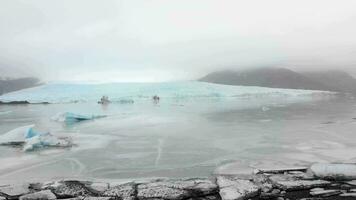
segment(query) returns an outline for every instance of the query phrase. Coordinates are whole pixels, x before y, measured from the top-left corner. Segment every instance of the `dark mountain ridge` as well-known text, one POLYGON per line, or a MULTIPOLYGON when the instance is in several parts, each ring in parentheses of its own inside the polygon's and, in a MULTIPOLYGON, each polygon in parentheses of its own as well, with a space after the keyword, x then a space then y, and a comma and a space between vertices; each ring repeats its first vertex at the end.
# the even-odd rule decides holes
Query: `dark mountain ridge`
POLYGON ((356 79, 347 73, 342 71, 335 70, 331 71, 309 72, 297 72, 283 68, 262 68, 258 69, 238 71, 228 70, 213 72, 198 80, 200 81, 220 84, 233 85, 254 86, 269 87, 274 88, 297 89, 320 90, 334 91, 348 93, 356 93, 356 79))
POLYGON ((352 93, 356 94, 356 80, 354 77, 347 73, 343 71, 335 70, 328 70, 330 71, 309 72, 305 72, 302 74, 310 79, 317 81, 328 87, 333 91, 337 91, 347 93, 352 93))
POLYGON ((41 84, 39 79, 32 77, 25 77, 27 78, 9 79, 0 79, 0 95, 6 93, 23 89, 37 86, 41 84))

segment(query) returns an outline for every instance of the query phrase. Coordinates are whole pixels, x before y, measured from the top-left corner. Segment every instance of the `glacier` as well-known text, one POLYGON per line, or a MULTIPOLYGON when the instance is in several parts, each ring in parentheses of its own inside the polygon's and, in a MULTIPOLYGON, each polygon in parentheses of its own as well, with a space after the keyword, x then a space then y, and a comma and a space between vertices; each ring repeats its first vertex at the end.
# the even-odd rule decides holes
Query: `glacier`
POLYGON ((5 94, 0 97, 0 101, 4 102, 19 101, 27 101, 31 103, 39 103, 43 102, 56 103, 69 103, 92 102, 97 102, 102 95, 107 95, 112 102, 139 102, 151 100, 152 96, 157 95, 162 99, 169 100, 180 101, 195 99, 216 99, 239 98, 253 98, 276 97, 298 97, 313 96, 321 94, 329 94, 332 92, 288 89, 269 88, 249 86, 239 86, 223 85, 194 81, 182 81, 180 82, 143 83, 108 83, 102 84, 80 83, 65 83, 61 82, 55 83, 50 83, 36 87, 5 94))

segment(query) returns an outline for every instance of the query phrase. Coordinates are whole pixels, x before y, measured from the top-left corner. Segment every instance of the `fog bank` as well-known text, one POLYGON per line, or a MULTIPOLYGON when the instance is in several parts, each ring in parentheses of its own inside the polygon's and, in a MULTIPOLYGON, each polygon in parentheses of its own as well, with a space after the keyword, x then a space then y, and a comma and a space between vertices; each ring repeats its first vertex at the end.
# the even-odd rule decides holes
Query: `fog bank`
POLYGON ((295 70, 310 70, 341 69, 356 74, 355 66, 356 62, 356 25, 356 1, 350 0, 339 1, 329 0, 273 0, 267 1, 219 0, 174 0, 170 1, 158 0, 108 0, 104 1, 94 0, 90 1, 80 0, 2 0, 0 4, 0 75, 13 77, 34 76, 46 81, 57 80, 75 80, 136 81, 159 81, 195 79, 215 70, 231 68, 236 69, 259 67, 283 67, 295 70))

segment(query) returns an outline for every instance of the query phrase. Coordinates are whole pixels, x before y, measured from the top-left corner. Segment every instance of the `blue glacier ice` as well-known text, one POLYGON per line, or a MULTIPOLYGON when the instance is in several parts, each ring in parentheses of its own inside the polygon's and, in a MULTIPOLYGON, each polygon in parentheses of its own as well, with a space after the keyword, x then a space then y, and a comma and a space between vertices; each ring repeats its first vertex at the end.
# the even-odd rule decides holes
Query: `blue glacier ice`
POLYGON ((47 132, 48 133, 43 133, 35 135, 32 137, 26 139, 25 144, 23 147, 23 151, 32 151, 45 148, 51 147, 62 148, 67 147, 71 147, 72 145, 72 143, 70 139, 68 138, 60 138, 53 135, 47 132))
POLYGON ((105 117, 105 115, 87 115, 79 114, 68 112, 61 112, 50 118, 54 121, 70 123, 73 123, 83 121, 96 119, 105 117))
POLYGON ((6 102, 13 101, 28 101, 32 103, 46 102, 53 103, 67 103, 90 102, 96 102, 104 95, 108 96, 112 102, 123 102, 123 100, 131 102, 139 102, 151 100, 152 96, 157 95, 166 101, 206 99, 250 98, 279 97, 298 97, 308 95, 312 95, 327 92, 305 90, 283 89, 246 86, 239 86, 223 85, 208 83, 193 81, 183 81, 181 82, 144 83, 109 83, 101 84, 79 83, 51 83, 36 87, 22 90, 6 94, 0 96, 0 101, 6 102))

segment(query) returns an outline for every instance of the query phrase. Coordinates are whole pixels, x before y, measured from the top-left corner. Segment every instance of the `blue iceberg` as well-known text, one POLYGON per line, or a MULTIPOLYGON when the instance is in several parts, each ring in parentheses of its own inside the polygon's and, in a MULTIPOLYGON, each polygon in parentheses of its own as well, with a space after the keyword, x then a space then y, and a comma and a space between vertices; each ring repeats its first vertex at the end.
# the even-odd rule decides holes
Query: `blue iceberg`
POLYGON ((107 116, 103 115, 85 115, 77 114, 69 112, 65 112, 63 113, 59 113, 56 115, 52 117, 53 122, 54 121, 70 123, 81 122, 81 121, 92 120, 105 117, 107 116))
POLYGON ((23 151, 33 151, 39 149, 53 147, 60 148, 71 147, 72 145, 72 141, 68 138, 60 138, 53 135, 47 132, 48 133, 42 133, 34 135, 34 136, 27 139, 26 140, 25 144, 23 147, 23 151))
POLYGON ((0 136, 0 144, 3 145, 20 145, 24 143, 25 143, 26 136, 27 137, 33 134, 33 127, 36 125, 28 125, 20 127, 19 127, 8 132, 0 136))
POLYGON ((71 147, 72 145, 72 141, 68 138, 60 138, 55 136, 48 132, 39 132, 33 129, 35 125, 28 125, 26 126, 20 127, 12 130, 0 136, 0 145, 22 145, 23 147, 23 151, 32 151, 40 148, 51 147, 71 147))

